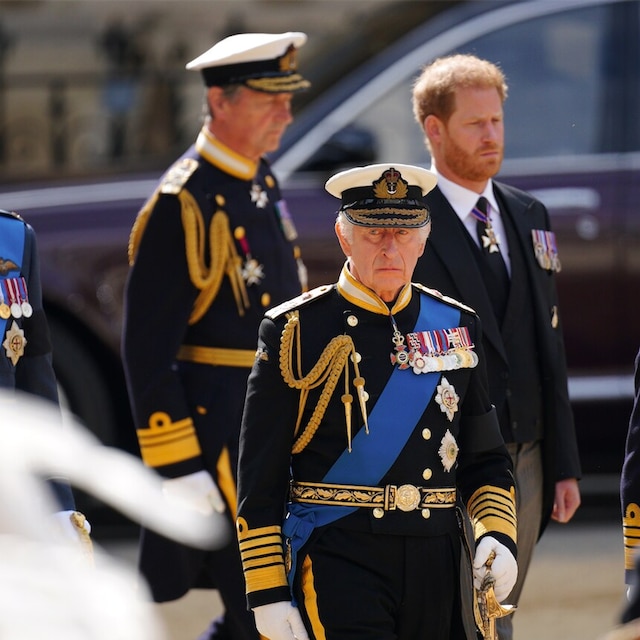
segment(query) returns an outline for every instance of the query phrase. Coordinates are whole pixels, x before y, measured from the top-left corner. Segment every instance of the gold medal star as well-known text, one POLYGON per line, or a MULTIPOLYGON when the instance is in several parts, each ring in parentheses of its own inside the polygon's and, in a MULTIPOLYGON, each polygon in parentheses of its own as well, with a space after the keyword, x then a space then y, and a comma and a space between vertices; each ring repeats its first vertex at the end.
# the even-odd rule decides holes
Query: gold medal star
POLYGON ((265 208, 269 200, 267 192, 262 190, 261 186, 257 184, 253 184, 251 188, 251 201, 256 204, 256 208, 265 208))
POLYGON ((14 320, 9 330, 7 331, 5 339, 2 345, 5 348, 7 357, 11 360, 14 366, 16 365, 20 357, 24 355, 24 349, 27 342, 26 338, 24 336, 24 331, 18 327, 17 323, 14 320))
POLYGON ((248 285, 252 285, 259 284, 264 277, 263 265, 262 265, 255 259, 251 258, 246 261, 242 269, 242 277, 248 285))

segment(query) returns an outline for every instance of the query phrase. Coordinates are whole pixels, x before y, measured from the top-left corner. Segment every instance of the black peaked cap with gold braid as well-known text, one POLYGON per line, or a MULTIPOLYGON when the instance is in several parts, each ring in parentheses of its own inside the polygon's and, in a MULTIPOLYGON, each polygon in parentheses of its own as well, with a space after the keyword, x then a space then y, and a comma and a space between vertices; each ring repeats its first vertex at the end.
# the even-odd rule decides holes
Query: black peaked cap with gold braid
POLYGON ((426 226, 430 220, 430 214, 423 197, 436 186, 437 179, 434 173, 421 167, 396 163, 390 164, 377 164, 354 168, 335 174, 326 182, 325 187, 330 194, 342 201, 340 212, 353 224, 358 226, 392 228, 414 228, 426 226))
POLYGON ((269 93, 294 93, 307 89, 311 84, 297 72, 297 51, 307 40, 306 34, 299 32, 287 32, 279 34, 259 33, 248 33, 232 35, 222 40, 186 65, 187 70, 200 70, 206 87, 240 84, 254 90, 269 93))

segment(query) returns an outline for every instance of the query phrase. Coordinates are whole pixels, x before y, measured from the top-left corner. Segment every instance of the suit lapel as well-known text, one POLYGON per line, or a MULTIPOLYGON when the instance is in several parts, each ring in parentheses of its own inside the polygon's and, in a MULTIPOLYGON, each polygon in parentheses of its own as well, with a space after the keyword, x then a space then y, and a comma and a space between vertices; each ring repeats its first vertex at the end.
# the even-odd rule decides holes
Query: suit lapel
MULTIPOLYGON (((491 342, 502 357, 506 357, 500 332, 481 274, 474 268, 475 260, 468 243, 467 233, 455 212, 437 187, 425 197, 432 216, 432 232, 427 243, 426 251, 433 251, 438 257, 448 271, 460 295, 460 301, 473 308, 480 317, 486 339, 491 342)), ((428 280, 425 285, 429 286, 428 280)))

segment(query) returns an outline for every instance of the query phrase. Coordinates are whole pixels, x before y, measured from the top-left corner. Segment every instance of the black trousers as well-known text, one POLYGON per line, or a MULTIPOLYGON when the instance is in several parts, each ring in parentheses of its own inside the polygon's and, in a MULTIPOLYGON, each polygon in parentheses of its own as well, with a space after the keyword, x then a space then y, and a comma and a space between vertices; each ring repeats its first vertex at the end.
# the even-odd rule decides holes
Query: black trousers
POLYGON ((311 638, 324 637, 328 640, 457 640, 466 640, 462 623, 460 597, 460 562, 461 544, 458 536, 453 534, 427 538, 366 533, 329 526, 318 533, 301 553, 294 586, 297 602, 311 638))

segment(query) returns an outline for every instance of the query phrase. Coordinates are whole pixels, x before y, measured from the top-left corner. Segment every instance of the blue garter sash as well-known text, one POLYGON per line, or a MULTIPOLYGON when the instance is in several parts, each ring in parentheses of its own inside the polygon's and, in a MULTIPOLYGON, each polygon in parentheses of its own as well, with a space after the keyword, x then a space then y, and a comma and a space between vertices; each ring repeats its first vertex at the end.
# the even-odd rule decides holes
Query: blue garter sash
MULTIPOLYGON (((21 266, 24 255, 25 231, 24 224, 13 218, 10 218, 4 215, 0 215, 0 258, 9 259, 21 266)), ((4 335, 8 319, 0 319, 0 335, 4 335)))

